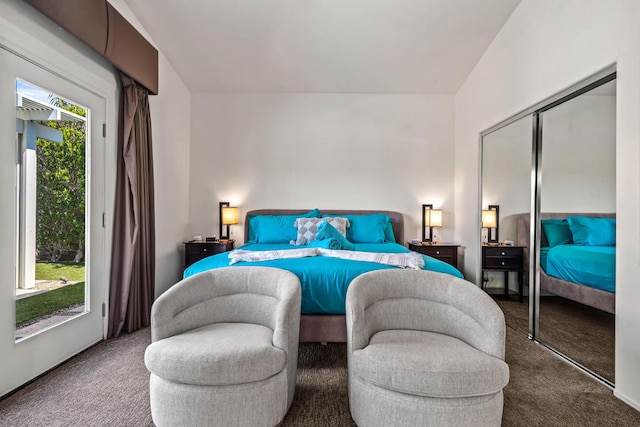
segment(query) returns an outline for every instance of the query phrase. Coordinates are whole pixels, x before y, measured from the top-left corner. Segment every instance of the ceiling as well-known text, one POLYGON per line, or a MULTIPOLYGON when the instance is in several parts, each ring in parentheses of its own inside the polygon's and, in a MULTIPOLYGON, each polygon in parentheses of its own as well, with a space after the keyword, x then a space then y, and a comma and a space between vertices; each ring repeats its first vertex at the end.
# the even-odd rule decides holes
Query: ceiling
POLYGON ((455 93, 521 0, 188 0, 125 0, 163 54, 192 91, 237 92, 358 93, 410 93, 451 94, 455 93))

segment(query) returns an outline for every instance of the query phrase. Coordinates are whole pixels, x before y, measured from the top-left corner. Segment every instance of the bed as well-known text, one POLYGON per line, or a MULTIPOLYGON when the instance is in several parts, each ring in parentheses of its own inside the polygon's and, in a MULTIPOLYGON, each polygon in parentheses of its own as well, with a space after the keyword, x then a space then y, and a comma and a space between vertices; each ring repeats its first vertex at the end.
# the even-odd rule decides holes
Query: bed
MULTIPOLYGON (((389 253, 420 258, 425 263, 423 268, 462 277, 461 273, 451 265, 436 259, 410 251, 400 243, 404 241, 404 220, 400 212, 373 210, 323 210, 263 209, 246 212, 244 245, 237 249, 252 251, 298 250, 313 246, 313 241, 295 245, 291 243, 300 243, 299 227, 291 230, 292 219, 303 218, 339 217, 351 219, 345 236, 349 242, 353 242, 353 249, 369 253, 389 253)), ((274 259, 257 262, 239 262, 233 265, 238 267, 255 265, 270 266, 290 270, 299 277, 302 285, 302 309, 300 335, 300 342, 346 342, 346 329, 344 309, 347 288, 352 279, 365 272, 381 269, 399 268, 395 266, 373 262, 336 258, 329 256, 311 256, 298 258, 274 259)), ((229 252, 206 258, 195 263, 185 270, 184 277, 214 268, 230 266, 229 252)))
MULTIPOLYGON (((614 314, 615 308, 615 214, 601 213, 541 213, 540 288, 542 292, 547 292, 614 314), (569 218, 577 218, 579 244, 575 244, 572 234, 567 234, 565 221, 569 218), (596 241, 583 231, 587 226, 596 227, 594 231, 602 237, 597 237, 596 241)), ((518 233, 517 244, 529 248, 530 222, 530 213, 518 214, 518 233)), ((528 248, 526 254, 528 258, 528 248)))

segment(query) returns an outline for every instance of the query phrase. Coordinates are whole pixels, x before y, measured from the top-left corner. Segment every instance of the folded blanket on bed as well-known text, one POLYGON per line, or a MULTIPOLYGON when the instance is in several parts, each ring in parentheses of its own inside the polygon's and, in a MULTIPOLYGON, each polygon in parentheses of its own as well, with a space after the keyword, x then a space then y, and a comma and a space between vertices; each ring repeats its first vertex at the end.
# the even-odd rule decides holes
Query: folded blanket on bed
POLYGON ((299 258, 317 256, 318 253, 316 248, 303 248, 299 249, 281 250, 259 251, 251 251, 238 249, 230 252, 228 256, 230 259, 230 265, 243 261, 250 262, 257 262, 277 259, 292 258, 299 258))
POLYGON ((326 238, 321 240, 314 240, 308 243, 307 246, 309 248, 320 248, 338 250, 343 249, 343 248, 339 240, 334 238, 326 238))
POLYGON ((400 267, 402 268, 421 269, 424 267, 424 258, 419 254, 415 252, 401 253, 389 253, 367 252, 355 251, 335 250, 319 248, 317 250, 321 256, 325 256, 351 260, 372 262, 400 267))

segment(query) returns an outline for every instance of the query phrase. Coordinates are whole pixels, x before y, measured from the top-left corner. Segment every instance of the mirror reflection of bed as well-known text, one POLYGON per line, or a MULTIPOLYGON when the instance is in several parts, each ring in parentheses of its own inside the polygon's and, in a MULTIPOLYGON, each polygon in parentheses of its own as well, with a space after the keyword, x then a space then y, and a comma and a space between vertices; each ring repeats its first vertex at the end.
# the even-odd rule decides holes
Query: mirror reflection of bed
MULTIPOLYGON (((615 298, 615 214, 597 213, 544 213, 540 214, 541 227, 540 262, 540 290, 539 339, 610 382, 614 381, 615 298), (575 242, 569 221, 576 223, 573 228, 578 234, 578 242, 575 242)), ((518 215, 518 243, 529 247, 529 235, 530 213, 518 215)))

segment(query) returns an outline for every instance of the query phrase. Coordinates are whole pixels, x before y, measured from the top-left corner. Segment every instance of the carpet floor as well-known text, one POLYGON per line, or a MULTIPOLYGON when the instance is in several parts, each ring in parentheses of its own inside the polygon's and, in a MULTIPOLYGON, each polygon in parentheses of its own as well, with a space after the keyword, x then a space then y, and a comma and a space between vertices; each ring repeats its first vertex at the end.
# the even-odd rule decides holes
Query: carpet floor
MULTIPOLYGON (((611 382, 615 382, 615 315, 578 303, 556 296, 546 296, 541 299, 540 307, 539 334, 538 339, 611 382)), ((528 301, 526 296, 522 304, 512 299, 498 299, 497 302, 505 314, 507 325, 518 331, 528 334, 528 301)))
MULTIPOLYGON (((149 328, 101 343, 84 352, 47 374, 0 401, 0 426, 54 426, 152 426, 149 404, 148 375, 143 360, 144 351, 150 340, 149 328)), ((640 413, 613 396, 610 390, 528 339, 526 335, 511 328, 507 328, 506 360, 510 367, 510 382, 504 391, 504 405, 503 426, 640 426, 640 413)), ((282 426, 354 426, 348 408, 347 387, 346 344, 300 344, 296 393, 292 406, 282 426)))

